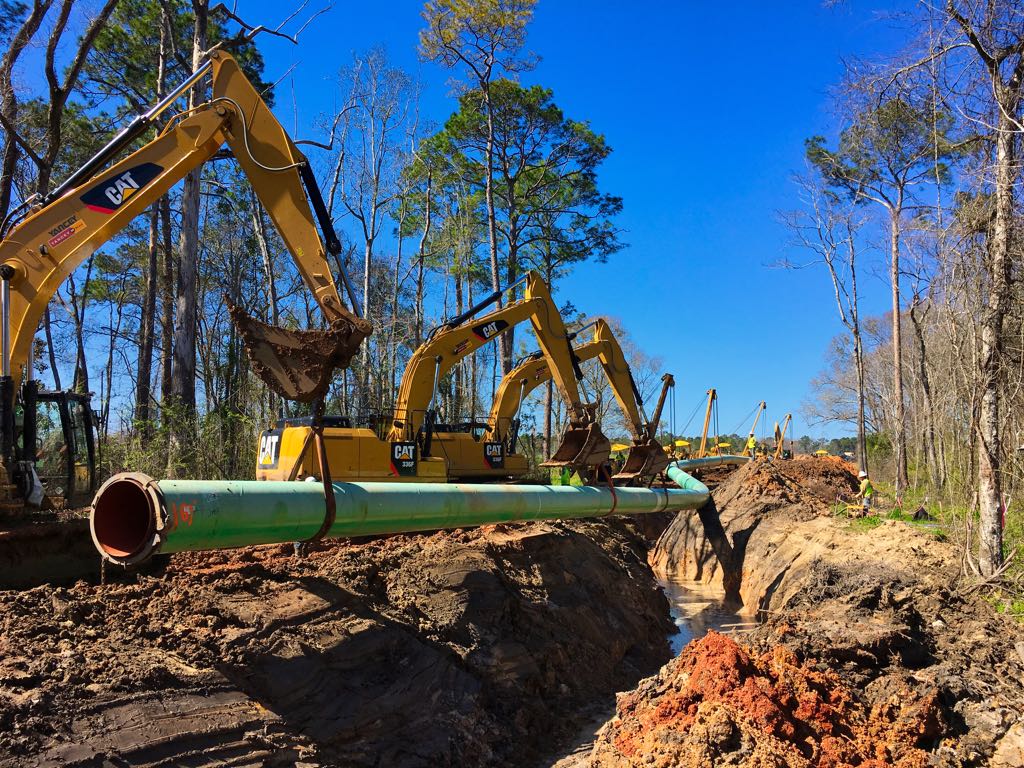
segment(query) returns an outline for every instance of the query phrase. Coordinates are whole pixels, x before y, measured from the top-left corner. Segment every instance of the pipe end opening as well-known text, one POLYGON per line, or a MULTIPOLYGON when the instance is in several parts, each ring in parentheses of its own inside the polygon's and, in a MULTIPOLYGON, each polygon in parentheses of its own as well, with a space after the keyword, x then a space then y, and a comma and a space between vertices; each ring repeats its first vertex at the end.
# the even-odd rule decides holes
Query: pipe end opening
POLYGON ((102 554, 117 562, 128 562, 146 554, 146 550, 151 547, 155 526, 155 511, 150 495, 136 478, 114 477, 99 490, 94 501, 91 516, 91 530, 94 542, 102 554))

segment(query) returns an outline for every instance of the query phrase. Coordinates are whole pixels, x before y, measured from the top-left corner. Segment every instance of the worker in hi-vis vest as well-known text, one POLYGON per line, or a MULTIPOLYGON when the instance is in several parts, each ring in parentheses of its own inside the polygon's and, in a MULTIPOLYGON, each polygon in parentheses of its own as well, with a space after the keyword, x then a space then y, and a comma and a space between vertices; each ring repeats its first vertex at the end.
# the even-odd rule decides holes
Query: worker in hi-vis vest
POLYGON ((754 457, 756 453, 757 441, 754 435, 752 434, 748 437, 747 444, 747 449, 750 456, 754 457))
POLYGON ((861 470, 858 474, 860 481, 860 487, 858 492, 855 497, 861 500, 862 514, 866 516, 869 512, 871 505, 872 507, 874 489, 866 471, 861 470))

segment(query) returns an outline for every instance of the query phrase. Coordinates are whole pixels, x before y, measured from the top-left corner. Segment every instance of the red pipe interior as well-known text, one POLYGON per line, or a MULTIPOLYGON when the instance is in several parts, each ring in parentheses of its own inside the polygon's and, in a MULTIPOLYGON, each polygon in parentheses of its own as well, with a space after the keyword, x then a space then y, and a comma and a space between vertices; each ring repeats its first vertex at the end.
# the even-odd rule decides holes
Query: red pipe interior
POLYGON ((113 557, 125 558, 134 556, 142 551, 152 536, 154 516, 150 498, 139 484, 132 480, 120 480, 109 484, 95 500, 92 521, 95 538, 105 553, 113 557))

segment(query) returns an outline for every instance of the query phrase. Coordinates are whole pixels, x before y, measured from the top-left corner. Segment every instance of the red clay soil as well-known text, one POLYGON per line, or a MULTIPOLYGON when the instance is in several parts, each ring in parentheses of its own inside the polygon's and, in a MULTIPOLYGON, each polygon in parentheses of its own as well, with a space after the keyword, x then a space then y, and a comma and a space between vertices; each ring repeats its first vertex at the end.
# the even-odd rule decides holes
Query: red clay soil
POLYGON ((591 758, 591 766, 706 766, 741 763, 746 766, 789 766, 793 768, 879 768, 886 766, 921 768, 929 763, 921 744, 934 738, 939 729, 939 715, 934 696, 918 696, 909 690, 893 692, 885 704, 865 709, 833 671, 818 671, 800 663, 791 651, 780 645, 759 656, 721 634, 709 632, 704 638, 691 642, 678 658, 637 689, 619 697, 617 715, 601 735, 591 758))

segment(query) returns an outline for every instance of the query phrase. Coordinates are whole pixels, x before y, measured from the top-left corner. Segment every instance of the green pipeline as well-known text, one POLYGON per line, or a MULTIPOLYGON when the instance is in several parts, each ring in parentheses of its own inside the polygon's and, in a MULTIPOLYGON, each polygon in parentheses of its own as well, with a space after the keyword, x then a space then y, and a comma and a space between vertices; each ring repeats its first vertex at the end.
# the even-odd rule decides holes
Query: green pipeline
MULTIPOLYGON (((303 541, 314 537, 324 524, 326 507, 323 486, 313 482, 156 480, 142 474, 127 473, 114 476, 97 491, 89 519, 93 541, 103 558, 122 564, 140 563, 155 554, 232 548, 253 545, 303 541)), ((348 537, 467 527, 518 521, 627 515, 700 508, 709 497, 705 486, 674 489, 582 487, 569 486, 396 483, 334 483, 336 514, 327 537, 348 537)))
POLYGON ((672 462, 666 469, 665 474, 671 480, 682 490, 702 495, 703 499, 699 507, 710 498, 710 492, 706 485, 695 478, 686 473, 681 466, 683 460, 672 462))
POLYGON ((728 465, 736 465, 743 464, 750 461, 750 457, 739 455, 721 455, 701 458, 681 459, 674 462, 677 467, 682 470, 692 470, 709 468, 728 465))

